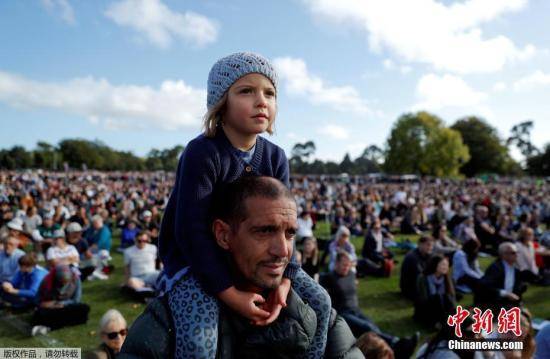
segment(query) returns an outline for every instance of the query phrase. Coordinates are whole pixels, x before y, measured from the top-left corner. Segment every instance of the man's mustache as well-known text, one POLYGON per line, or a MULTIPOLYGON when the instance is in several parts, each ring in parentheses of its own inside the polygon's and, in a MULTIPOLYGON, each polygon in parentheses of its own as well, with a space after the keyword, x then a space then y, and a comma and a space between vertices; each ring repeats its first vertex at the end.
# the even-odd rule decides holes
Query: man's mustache
POLYGON ((286 265, 289 263, 289 259, 287 258, 273 258, 273 259, 262 261, 258 264, 263 265, 286 265))

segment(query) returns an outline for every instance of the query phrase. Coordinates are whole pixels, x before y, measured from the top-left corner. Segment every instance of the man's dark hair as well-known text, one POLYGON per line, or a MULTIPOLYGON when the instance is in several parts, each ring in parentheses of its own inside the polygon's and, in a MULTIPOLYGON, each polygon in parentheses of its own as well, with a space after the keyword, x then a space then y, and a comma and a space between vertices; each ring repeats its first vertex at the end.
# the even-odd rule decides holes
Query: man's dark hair
POLYGON ((351 260, 351 257, 349 253, 343 250, 338 250, 336 257, 336 262, 338 263, 345 258, 351 260))
POLYGON ((33 254, 35 253, 27 253, 19 258, 18 262, 19 266, 33 267, 37 264, 37 260, 35 255, 33 254))
POLYGON ((430 236, 421 236, 419 240, 418 241, 419 245, 420 244, 428 242, 432 242, 434 241, 432 237, 430 236))
POLYGON ((254 197, 258 197, 276 200, 280 198, 285 198, 294 201, 294 198, 290 190, 281 182, 275 178, 264 176, 244 176, 233 182, 224 186, 214 197, 213 213, 212 219, 220 219, 231 226, 235 230, 240 223, 246 219, 248 215, 246 204, 246 199, 254 197))

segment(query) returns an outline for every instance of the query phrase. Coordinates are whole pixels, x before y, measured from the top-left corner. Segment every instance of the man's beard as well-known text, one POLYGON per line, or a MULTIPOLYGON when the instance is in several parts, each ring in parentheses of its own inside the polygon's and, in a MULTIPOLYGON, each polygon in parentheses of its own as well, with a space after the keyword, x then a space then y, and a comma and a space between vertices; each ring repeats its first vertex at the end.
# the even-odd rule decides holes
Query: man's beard
POLYGON ((258 264, 253 274, 252 278, 248 279, 251 283, 260 288, 267 290, 272 290, 277 288, 280 286, 282 279, 282 274, 272 277, 267 275, 263 278, 259 273, 262 266, 268 264, 273 264, 277 265, 284 264, 285 270, 289 262, 287 258, 277 258, 267 261, 263 261, 258 264))

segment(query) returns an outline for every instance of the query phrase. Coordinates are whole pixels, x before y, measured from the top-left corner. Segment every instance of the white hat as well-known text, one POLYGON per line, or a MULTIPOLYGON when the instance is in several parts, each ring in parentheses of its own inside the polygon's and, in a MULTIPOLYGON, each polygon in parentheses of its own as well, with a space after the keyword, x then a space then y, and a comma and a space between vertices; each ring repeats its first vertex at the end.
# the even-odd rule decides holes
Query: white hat
POLYGON ((71 222, 67 227, 66 231, 69 233, 82 232, 83 229, 82 229, 81 225, 77 222, 71 222))
POLYGON ((16 230, 22 232, 23 232, 23 221, 19 218, 15 218, 6 224, 9 229, 16 230))
POLYGON ((142 213, 142 217, 150 217, 152 216, 152 212, 148 210, 146 210, 142 213))

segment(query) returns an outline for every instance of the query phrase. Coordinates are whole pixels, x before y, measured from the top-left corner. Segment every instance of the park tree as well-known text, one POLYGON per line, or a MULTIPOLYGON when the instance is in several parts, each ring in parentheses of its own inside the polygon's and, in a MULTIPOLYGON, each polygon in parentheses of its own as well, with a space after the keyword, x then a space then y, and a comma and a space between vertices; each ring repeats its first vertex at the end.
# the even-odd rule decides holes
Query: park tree
POLYGON ((463 142, 459 132, 445 127, 441 119, 427 112, 403 114, 394 125, 387 142, 387 148, 384 166, 389 173, 411 173, 424 175, 445 176, 458 176, 460 166, 470 159, 468 149, 463 142))
POLYGON ((36 147, 37 148, 33 151, 34 159, 34 167, 39 168, 50 169, 54 169, 58 166, 58 162, 60 159, 60 155, 55 147, 55 146, 43 141, 38 141, 36 147))
POLYGON ((476 175, 485 173, 508 174, 513 171, 514 163, 508 152, 508 148, 504 145, 498 135, 497 130, 482 119, 474 116, 470 116, 458 120, 451 128, 461 133, 464 144, 469 147, 470 159, 462 166, 461 171, 466 176, 471 177, 476 175))
POLYGON ((8 150, 4 150, 0 151, 0 168, 2 168, 10 170, 22 168, 31 168, 33 162, 32 157, 32 153, 25 151, 25 147, 19 146, 14 146, 8 150))
POLYGON ((303 143, 296 143, 293 147, 291 151, 291 157, 289 161, 292 172, 299 173, 308 173, 310 170, 308 161, 314 154, 316 150, 316 147, 313 141, 308 141, 303 143))
POLYGON ((8 150, 4 150, 0 151, 0 168, 9 169, 20 169, 31 168, 33 164, 33 160, 32 153, 28 152, 24 147, 20 146, 14 146, 8 150))
POLYGON ((355 174, 354 162, 351 159, 349 153, 346 153, 342 161, 339 166, 339 172, 343 173, 354 174, 355 174))
POLYGON ((520 123, 512 127, 510 136, 507 140, 507 145, 516 145, 524 157, 527 159, 532 156, 539 154, 539 150, 532 144, 530 136, 534 124, 532 120, 528 120, 520 123))
POLYGON ((537 154, 530 157, 526 160, 527 167, 527 171, 530 175, 537 176, 550 176, 550 143, 548 143, 543 150, 538 152, 537 154))
POLYGON ((383 160, 383 150, 379 147, 375 145, 369 145, 362 153, 359 157, 356 158, 354 162, 355 170, 356 174, 376 173, 380 172, 381 168, 381 163, 383 160))

